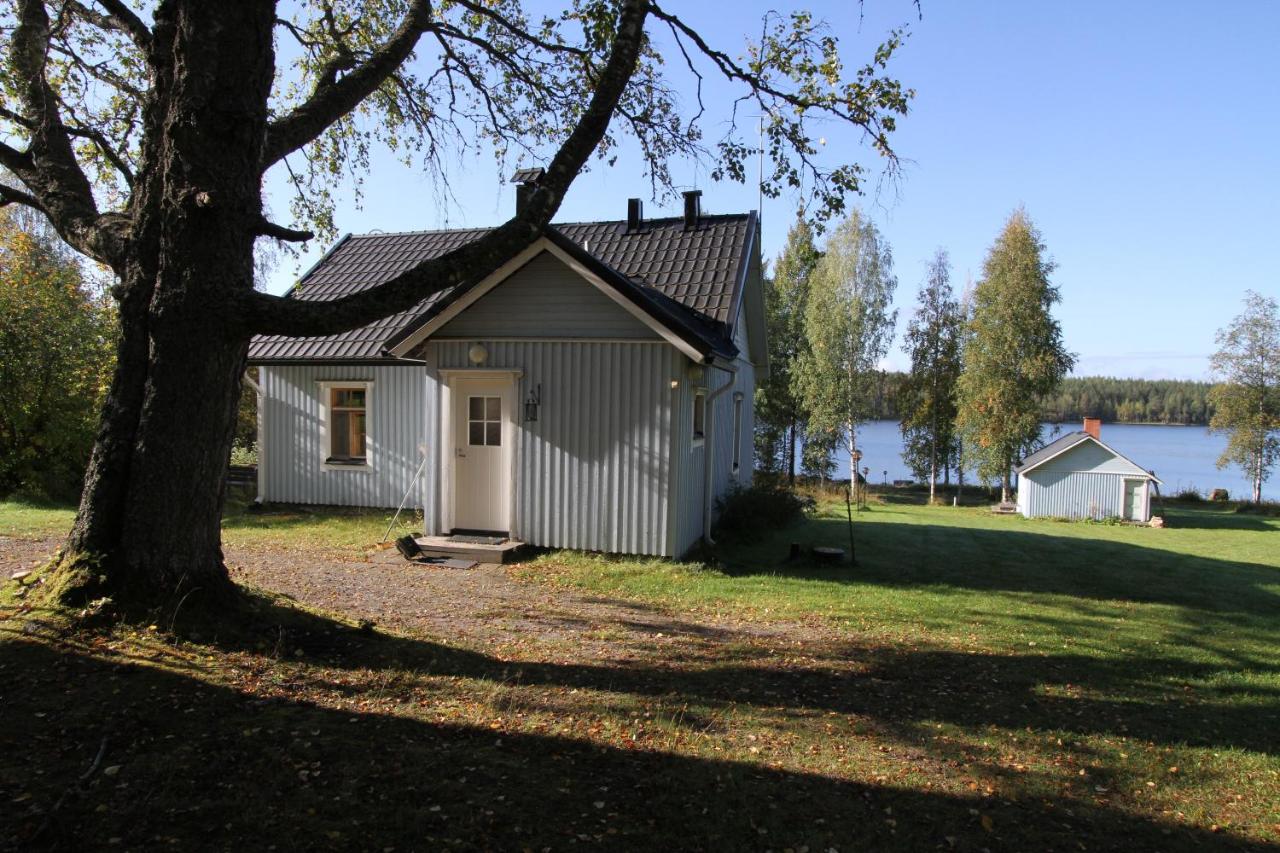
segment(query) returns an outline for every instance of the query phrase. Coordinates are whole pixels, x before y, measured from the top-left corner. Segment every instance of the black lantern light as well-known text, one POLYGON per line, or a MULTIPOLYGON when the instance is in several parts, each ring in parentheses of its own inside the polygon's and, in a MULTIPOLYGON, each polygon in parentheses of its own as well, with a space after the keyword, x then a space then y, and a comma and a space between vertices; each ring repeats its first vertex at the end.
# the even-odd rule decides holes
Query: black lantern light
POLYGON ((541 385, 540 383, 530 390, 528 396, 525 402, 525 415, 524 420, 527 422, 536 422, 538 419, 538 411, 541 401, 541 385))

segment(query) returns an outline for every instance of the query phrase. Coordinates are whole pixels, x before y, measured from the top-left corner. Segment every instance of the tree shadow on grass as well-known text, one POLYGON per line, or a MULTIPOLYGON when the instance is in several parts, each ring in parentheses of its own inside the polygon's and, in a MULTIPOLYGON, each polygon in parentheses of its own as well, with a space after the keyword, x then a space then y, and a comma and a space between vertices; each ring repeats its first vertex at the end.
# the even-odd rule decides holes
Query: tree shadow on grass
MULTIPOLYGON (((769 652, 738 649, 730 636, 714 635, 715 646, 704 654, 668 656, 659 663, 631 660, 559 663, 500 659, 478 651, 402 635, 363 630, 324 616, 259 598, 259 624, 271 627, 258 634, 239 632, 211 639, 219 649, 302 657, 333 669, 410 671, 491 681, 496 684, 610 691, 651 698, 675 695, 724 708, 738 704, 863 716, 888 729, 908 729, 924 722, 948 722, 963 726, 1072 732, 1081 735, 1124 736, 1160 744, 1242 749, 1280 756, 1280 693, 1253 684, 1280 673, 1280 661, 1239 656, 1229 663, 1136 653, 1110 656, 1030 650, 1024 654, 865 644, 852 640, 809 650, 812 664, 781 666, 769 652), (1239 683, 1219 691, 1216 680, 1227 670, 1250 673, 1250 685, 1242 697, 1239 683)), ((1175 645, 1197 646, 1196 637, 1170 637, 1175 645)), ((342 689, 331 681, 309 685, 322 689, 342 689)))
MULTIPOLYGON (((1162 513, 1158 511, 1154 514, 1162 514, 1167 527, 1179 529, 1238 530, 1257 532, 1274 532, 1280 541, 1280 520, 1256 514, 1227 509, 1221 510, 1212 509, 1194 510, 1183 508, 1168 508, 1162 513)), ((1276 547, 1280 547, 1279 540, 1276 547)))
POLYGON ((893 524, 862 517, 853 522, 858 564, 823 567, 804 561, 786 562, 786 542, 793 540, 848 548, 848 524, 841 519, 817 518, 772 538, 757 547, 736 549, 726 559, 728 573, 742 575, 761 573, 827 581, 902 587, 940 586, 968 590, 1042 593, 1071 596, 1086 600, 1113 600, 1174 605, 1208 612, 1245 614, 1275 621, 1280 613, 1280 597, 1270 588, 1280 584, 1280 568, 1175 552, 1096 537, 1057 536, 1010 527, 993 529, 923 524, 893 524))
MULTIPOLYGON (((157 667, 114 660, 86 646, 56 648, 50 640, 8 637, 0 645, 0 664, 8 685, 0 767, 0 845, 14 849, 156 848, 177 849, 379 850, 596 848, 619 849, 846 849, 1241 850, 1240 839, 1140 817, 1088 801, 986 798, 856 783, 736 761, 607 746, 553 735, 499 733, 477 726, 427 722, 402 715, 336 708, 235 690, 157 667)), ((417 652, 480 665, 484 659, 409 641, 374 637, 363 643, 424 646, 417 652)))

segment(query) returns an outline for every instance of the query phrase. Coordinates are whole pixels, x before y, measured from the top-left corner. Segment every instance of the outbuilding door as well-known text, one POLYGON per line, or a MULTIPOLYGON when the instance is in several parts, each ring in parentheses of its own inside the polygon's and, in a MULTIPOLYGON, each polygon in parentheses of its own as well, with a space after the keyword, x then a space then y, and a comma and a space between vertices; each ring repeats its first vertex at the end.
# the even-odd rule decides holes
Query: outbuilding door
POLYGON ((1129 520, 1138 521, 1145 521, 1145 480, 1127 479, 1124 482, 1124 517, 1129 520))
POLYGON ((452 528, 456 531, 482 531, 508 534, 510 526, 511 484, 511 444, 513 439, 512 402, 512 380, 500 378, 459 378, 453 383, 452 406, 454 511, 452 528))

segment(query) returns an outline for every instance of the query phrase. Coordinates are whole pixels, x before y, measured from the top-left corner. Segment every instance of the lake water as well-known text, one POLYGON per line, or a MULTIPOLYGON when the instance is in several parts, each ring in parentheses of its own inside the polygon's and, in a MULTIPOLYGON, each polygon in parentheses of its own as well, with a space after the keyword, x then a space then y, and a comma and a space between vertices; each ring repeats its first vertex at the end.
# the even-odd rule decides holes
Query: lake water
MULTIPOLYGON (((1163 481, 1162 494, 1172 495, 1186 488, 1195 488, 1204 495, 1215 488, 1226 488, 1233 499, 1246 498, 1252 493, 1250 483, 1237 467, 1218 470, 1215 462, 1227 443, 1225 435, 1211 433, 1207 427, 1121 424, 1103 424, 1101 434, 1103 441, 1144 468, 1153 471, 1163 481)), ((901 459, 901 437, 897 421, 872 421, 860 427, 858 444, 863 453, 861 466, 870 468, 869 480, 875 484, 913 477, 901 459)), ((1061 425, 1045 424, 1043 435, 1046 441, 1081 427, 1075 423, 1061 425)), ((1280 474, 1263 484, 1263 498, 1269 500, 1280 500, 1280 474)), ((849 469, 848 452, 842 448, 835 455, 836 477, 847 478, 849 469)), ((974 482, 968 474, 965 481, 974 482)))

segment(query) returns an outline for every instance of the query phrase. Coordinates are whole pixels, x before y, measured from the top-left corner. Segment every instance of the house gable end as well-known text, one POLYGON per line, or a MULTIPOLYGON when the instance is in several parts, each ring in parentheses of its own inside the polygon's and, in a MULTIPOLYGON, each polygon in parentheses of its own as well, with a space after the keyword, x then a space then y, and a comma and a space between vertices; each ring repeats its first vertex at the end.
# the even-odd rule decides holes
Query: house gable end
POLYGON ((544 250, 433 332, 435 338, 497 338, 510 337, 658 339, 659 335, 648 325, 627 311, 550 252, 544 250))
POLYGON ((1020 473, 1024 476, 1040 476, 1051 477, 1058 474, 1079 473, 1115 474, 1147 478, 1150 474, 1133 462, 1104 444, 1090 437, 1031 467, 1026 468, 1020 473))

